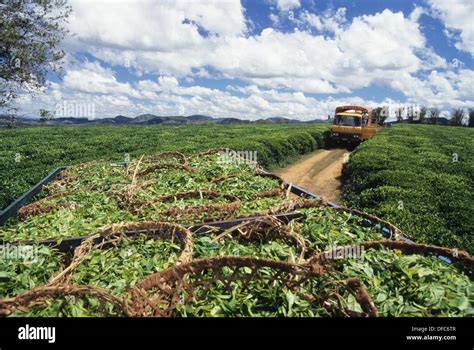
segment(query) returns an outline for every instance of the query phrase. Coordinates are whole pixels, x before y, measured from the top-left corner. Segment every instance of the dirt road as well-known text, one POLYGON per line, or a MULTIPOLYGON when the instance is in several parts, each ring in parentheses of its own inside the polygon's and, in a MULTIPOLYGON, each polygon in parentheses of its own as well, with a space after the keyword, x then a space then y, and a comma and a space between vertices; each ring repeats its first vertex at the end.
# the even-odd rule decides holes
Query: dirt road
POLYGON ((288 167, 280 169, 275 172, 285 180, 312 192, 323 196, 327 200, 339 202, 341 193, 340 183, 340 179, 342 167, 345 160, 350 153, 347 149, 333 149, 327 150, 323 149, 310 153, 288 167))

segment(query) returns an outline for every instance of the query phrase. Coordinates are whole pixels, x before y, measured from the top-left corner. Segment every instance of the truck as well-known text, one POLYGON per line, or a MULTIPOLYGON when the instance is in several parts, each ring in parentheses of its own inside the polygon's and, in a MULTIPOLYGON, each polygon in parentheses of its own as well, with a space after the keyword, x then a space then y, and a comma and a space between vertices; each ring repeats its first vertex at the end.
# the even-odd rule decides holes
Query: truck
POLYGON ((337 143, 341 142, 358 143, 367 139, 372 136, 378 131, 378 127, 373 124, 371 108, 367 107, 350 105, 348 106, 342 106, 336 107, 333 124, 330 130, 330 136, 331 140, 337 143))

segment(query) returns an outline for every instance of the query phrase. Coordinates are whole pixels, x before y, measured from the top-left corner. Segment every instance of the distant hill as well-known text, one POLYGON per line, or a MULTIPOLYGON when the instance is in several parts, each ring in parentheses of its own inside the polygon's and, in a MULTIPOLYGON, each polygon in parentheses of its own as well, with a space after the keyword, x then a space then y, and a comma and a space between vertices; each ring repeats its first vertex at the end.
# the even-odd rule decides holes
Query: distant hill
POLYGON ((190 115, 192 116, 188 116, 187 119, 194 122, 204 122, 211 121, 211 122, 215 119, 213 118, 208 116, 202 115, 190 115))
POLYGON ((445 125, 445 126, 449 125, 450 121, 450 120, 444 117, 440 117, 439 119, 438 117, 437 124, 441 125, 445 125))
POLYGON ((219 124, 246 124, 252 122, 248 120, 244 120, 236 118, 218 118, 213 121, 219 124))
POLYGON ((112 119, 117 123, 127 124, 129 123, 134 119, 120 115, 112 119))
POLYGON ((328 121, 326 120, 318 119, 306 121, 297 120, 295 119, 291 119, 280 117, 270 117, 272 118, 263 119, 259 119, 254 122, 259 123, 267 123, 288 124, 298 124, 307 123, 305 124, 312 123, 310 124, 319 123, 327 123, 328 121))
POLYGON ((162 119, 158 116, 151 114, 141 114, 143 115, 136 116, 136 117, 132 119, 131 123, 136 124, 146 124, 150 123, 154 124, 158 124, 162 122, 162 119), (152 121, 155 120, 154 122, 152 121))
MULTIPOLYGON (((289 119, 280 117, 274 117, 252 121, 235 118, 215 118, 203 115, 177 116, 160 116, 152 114, 143 114, 132 118, 121 115, 111 118, 92 119, 84 118, 63 117, 59 118, 53 118, 42 121, 38 118, 32 118, 20 117, 16 118, 16 125, 21 126, 48 125, 112 125, 153 125, 157 124, 170 125, 181 125, 201 123, 234 124, 264 123, 273 124, 277 123, 279 124, 316 123, 324 123, 328 121, 322 120, 301 121, 293 119, 289 119)), ((8 125, 10 122, 8 115, 0 115, 0 125, 8 125)))
POLYGON ((265 121, 273 123, 278 123, 278 124, 282 123, 286 124, 295 123, 302 123, 299 121, 281 117, 272 117, 264 120, 265 121))

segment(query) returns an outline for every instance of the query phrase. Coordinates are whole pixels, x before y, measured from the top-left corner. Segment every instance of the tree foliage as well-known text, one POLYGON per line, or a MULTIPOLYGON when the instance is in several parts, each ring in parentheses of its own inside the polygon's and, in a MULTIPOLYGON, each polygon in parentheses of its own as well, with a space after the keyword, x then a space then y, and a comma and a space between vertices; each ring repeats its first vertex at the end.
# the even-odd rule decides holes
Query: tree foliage
POLYGON ((68 30, 63 26, 72 9, 63 0, 59 1, 10 1, 0 5, 0 39, 2 43, 0 47, 0 107, 13 109, 12 102, 23 92, 33 94, 44 86, 47 73, 51 71, 59 71, 65 54, 59 45, 68 30))
POLYGON ((52 118, 52 116, 53 116, 51 112, 45 109, 39 109, 40 120, 42 121, 46 121, 52 118))
POLYGON ((451 116, 450 124, 454 126, 459 126, 463 125, 463 121, 465 114, 463 109, 461 108, 459 108, 452 111, 451 116))
POLYGON ((422 123, 425 121, 428 111, 428 108, 426 106, 422 106, 420 109, 419 116, 419 122, 422 123))
POLYGON ((430 112, 430 117, 432 125, 433 124, 437 124, 439 118, 440 112, 438 108, 431 108, 429 112, 430 112))

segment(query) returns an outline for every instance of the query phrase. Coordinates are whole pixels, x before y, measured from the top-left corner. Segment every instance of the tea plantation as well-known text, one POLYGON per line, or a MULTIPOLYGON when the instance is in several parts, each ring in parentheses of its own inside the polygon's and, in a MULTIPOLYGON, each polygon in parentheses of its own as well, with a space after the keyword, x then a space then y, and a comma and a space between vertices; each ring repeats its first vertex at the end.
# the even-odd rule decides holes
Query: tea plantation
POLYGON ((300 155, 322 147, 323 143, 323 134, 328 125, 290 125, 286 124, 268 125, 228 125, 202 124, 189 126, 76 126, 44 127, 9 129, 0 129, 0 209, 4 208, 50 172, 57 166, 66 165, 101 159, 109 161, 123 161, 146 154, 151 154, 163 151, 178 150, 186 154, 195 151, 204 150, 214 147, 226 147, 241 151, 257 151, 257 161, 269 168, 283 165, 300 155))
POLYGON ((461 248, 473 253, 474 249, 473 239, 474 223, 474 130, 470 128, 446 127, 423 125, 397 125, 381 132, 358 147, 352 154, 349 161, 343 169, 344 185, 344 197, 346 204, 373 213, 396 224, 416 241, 461 248))

